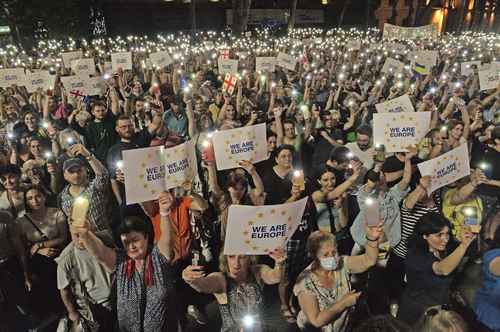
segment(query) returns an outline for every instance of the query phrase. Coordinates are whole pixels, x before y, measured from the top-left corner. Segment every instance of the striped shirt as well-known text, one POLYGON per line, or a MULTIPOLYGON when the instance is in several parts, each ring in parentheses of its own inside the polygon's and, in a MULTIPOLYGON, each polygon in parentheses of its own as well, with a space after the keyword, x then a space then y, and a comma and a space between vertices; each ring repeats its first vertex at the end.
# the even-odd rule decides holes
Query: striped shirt
POLYGON ((401 213, 401 240, 393 249, 395 254, 400 258, 405 259, 408 251, 408 239, 412 236, 414 229, 415 225, 420 221, 421 217, 425 215, 430 212, 440 213, 440 209, 441 201, 439 195, 435 195, 436 205, 432 207, 428 207, 418 201, 412 209, 405 208, 405 203, 404 201, 400 209, 401 213))

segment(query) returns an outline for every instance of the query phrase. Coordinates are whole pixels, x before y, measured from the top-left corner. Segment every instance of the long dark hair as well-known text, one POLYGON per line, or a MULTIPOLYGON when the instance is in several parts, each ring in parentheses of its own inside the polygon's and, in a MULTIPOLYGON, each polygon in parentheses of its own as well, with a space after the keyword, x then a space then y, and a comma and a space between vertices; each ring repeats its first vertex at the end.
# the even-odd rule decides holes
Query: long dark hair
POLYGON ((409 241, 409 248, 416 250, 421 253, 425 253, 429 252, 429 247, 427 242, 423 236, 426 235, 435 234, 441 232, 443 228, 448 227, 450 231, 450 237, 445 250, 445 255, 448 255, 456 246, 457 242, 453 236, 452 231, 452 227, 449 221, 445 217, 438 213, 434 212, 429 212, 420 218, 419 222, 416 225, 412 235, 409 241))
MULTIPOLYGON (((34 184, 30 185, 26 188, 24 189, 23 194, 25 209, 26 212, 32 212, 32 210, 29 206, 27 198, 27 193, 32 190, 35 190, 42 194, 46 200, 48 198, 48 194, 44 188, 42 186, 38 185, 32 185, 34 184)), ((45 205, 47 205, 47 202, 45 202, 45 205)))

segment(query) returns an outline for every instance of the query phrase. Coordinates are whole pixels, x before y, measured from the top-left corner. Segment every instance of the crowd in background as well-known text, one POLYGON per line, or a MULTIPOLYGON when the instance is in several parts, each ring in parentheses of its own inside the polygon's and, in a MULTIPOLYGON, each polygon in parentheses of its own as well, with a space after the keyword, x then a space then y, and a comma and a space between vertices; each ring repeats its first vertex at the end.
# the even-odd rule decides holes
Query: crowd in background
POLYGON ((240 37, 211 32, 187 35, 86 40, 44 41, 29 51, 10 46, 0 49, 3 68, 24 67, 28 71, 47 71, 56 77, 54 86, 29 93, 25 87, 16 85, 0 88, 0 331, 23 331, 30 324, 59 320, 59 331, 170 331, 193 328, 192 323, 202 330, 243 331, 271 331, 263 304, 279 301, 283 321, 304 331, 500 331, 500 88, 481 91, 478 73, 482 66, 494 66, 500 55, 500 36, 493 34, 466 33, 429 39, 383 41, 377 30, 306 30, 296 30, 285 37, 276 37, 262 31, 240 37), (307 196, 308 202, 299 226, 284 248, 277 248, 267 256, 223 255, 229 205, 258 205, 291 203, 307 196), (126 205, 123 159, 124 150, 156 146, 173 147, 189 140, 195 143, 199 164, 197 176, 180 187, 160 193, 158 200, 126 205), (417 112, 431 112, 431 128, 418 145, 408 147, 406 152, 387 153, 373 139, 373 116, 376 104, 407 94, 417 112), (266 123, 268 159, 254 164, 244 160, 237 169, 219 171, 203 144, 213 132, 266 123), (470 175, 430 193, 431 178, 420 174, 416 165, 466 144, 471 166, 470 175), (85 57, 95 59, 95 77, 102 77, 103 94, 88 96, 64 86, 60 77, 73 75, 70 67, 61 61, 60 53, 80 49, 85 57), (276 66, 273 72, 256 72, 255 57, 274 56, 280 51, 297 57, 295 71, 276 66), (217 60, 221 56, 240 60, 234 92, 223 90, 225 75, 218 73, 217 60), (440 54, 429 75, 419 74, 414 67, 413 51, 436 50, 440 54), (105 69, 111 52, 132 51, 133 70, 105 69), (74 202, 83 195, 90 203, 85 224, 74 224, 71 219, 74 202), (152 65, 147 54, 162 49, 171 53, 173 63, 162 68, 152 65), (216 299, 221 323, 214 328, 205 307, 216 299), (367 198, 376 198, 380 223, 366 224, 371 212, 367 198), (380 72, 388 57, 405 63, 402 69, 380 72), (480 60, 466 75, 461 72, 461 62, 480 60), (300 182, 295 177, 297 169, 304 175, 300 182))

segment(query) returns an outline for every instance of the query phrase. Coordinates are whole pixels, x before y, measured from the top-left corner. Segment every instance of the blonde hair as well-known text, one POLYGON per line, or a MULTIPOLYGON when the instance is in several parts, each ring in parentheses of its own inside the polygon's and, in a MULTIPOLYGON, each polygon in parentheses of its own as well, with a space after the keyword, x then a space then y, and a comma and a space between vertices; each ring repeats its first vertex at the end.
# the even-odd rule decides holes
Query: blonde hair
POLYGON ((451 310, 447 310, 441 306, 433 306, 427 309, 415 327, 415 332, 468 332, 468 327, 465 321, 457 312, 451 310))
MULTIPOLYGON (((224 273, 228 273, 229 271, 228 262, 227 257, 233 255, 224 255, 222 252, 219 257, 219 270, 224 273)), ((253 265, 257 264, 257 257, 253 255, 247 255, 249 258, 249 267, 253 266, 253 265)))
POLYGON ((332 242, 336 247, 336 240, 334 235, 328 232, 318 230, 312 233, 311 233, 307 240, 306 249, 308 253, 311 258, 316 259, 316 255, 319 249, 323 243, 328 242, 332 242))

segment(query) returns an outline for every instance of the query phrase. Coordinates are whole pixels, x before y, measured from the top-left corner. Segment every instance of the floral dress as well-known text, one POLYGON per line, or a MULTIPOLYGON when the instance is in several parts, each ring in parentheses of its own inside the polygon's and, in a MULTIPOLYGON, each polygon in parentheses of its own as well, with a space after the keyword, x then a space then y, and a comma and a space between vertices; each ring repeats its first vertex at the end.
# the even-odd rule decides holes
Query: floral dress
MULTIPOLYGON (((294 293, 298 298, 302 293, 313 295, 317 300, 320 312, 326 310, 332 306, 348 293, 351 289, 349 273, 347 268, 345 265, 345 259, 343 256, 339 270, 334 270, 334 286, 331 288, 326 288, 322 286, 318 278, 311 270, 311 266, 305 269, 303 273, 299 277, 294 287, 294 293)), ((339 315, 337 319, 322 327, 321 332, 341 332, 345 331, 348 324, 348 310, 345 310, 339 315)), ((297 324, 302 330, 310 324, 303 310, 298 313, 297 324)))

